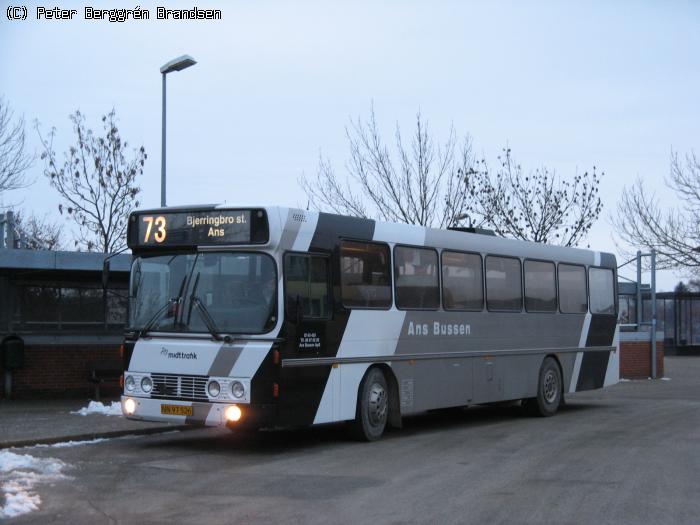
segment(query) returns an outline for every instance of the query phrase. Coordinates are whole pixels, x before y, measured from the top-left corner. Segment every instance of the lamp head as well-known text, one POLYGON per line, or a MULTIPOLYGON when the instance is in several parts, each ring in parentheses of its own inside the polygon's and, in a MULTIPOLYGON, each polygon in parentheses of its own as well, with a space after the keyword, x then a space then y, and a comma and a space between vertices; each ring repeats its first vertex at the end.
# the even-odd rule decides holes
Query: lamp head
POLYGON ((162 74, 166 74, 175 71, 180 71, 197 63, 191 56, 187 55, 183 55, 170 61, 165 64, 159 69, 162 74))

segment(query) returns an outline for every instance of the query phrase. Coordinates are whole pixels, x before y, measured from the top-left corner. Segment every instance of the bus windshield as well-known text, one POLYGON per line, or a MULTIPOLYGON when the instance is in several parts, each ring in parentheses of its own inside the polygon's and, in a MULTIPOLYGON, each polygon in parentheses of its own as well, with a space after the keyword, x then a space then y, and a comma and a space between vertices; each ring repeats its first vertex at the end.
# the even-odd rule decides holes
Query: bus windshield
POLYGON ((277 277, 275 264, 271 256, 261 253, 237 252, 209 252, 199 253, 135 257, 131 270, 129 329, 168 332, 214 333, 214 329, 221 334, 235 333, 258 334, 270 331, 276 323, 277 295, 277 277))

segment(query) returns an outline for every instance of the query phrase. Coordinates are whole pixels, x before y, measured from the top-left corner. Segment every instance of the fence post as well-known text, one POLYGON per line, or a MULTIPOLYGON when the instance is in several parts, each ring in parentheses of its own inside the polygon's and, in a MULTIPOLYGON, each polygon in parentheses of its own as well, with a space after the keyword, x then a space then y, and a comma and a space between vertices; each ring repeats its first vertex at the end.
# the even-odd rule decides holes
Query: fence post
POLYGON ((652 360, 651 365, 652 379, 656 379, 657 373, 657 366, 656 359, 657 347, 656 332, 657 322, 656 299, 656 251, 651 249, 651 358, 652 360))
POLYGON ((637 264, 636 301, 636 322, 637 326, 636 330, 640 330, 641 325, 642 321, 642 292, 641 288, 642 278, 642 270, 641 263, 642 253, 638 249, 637 254, 637 264))

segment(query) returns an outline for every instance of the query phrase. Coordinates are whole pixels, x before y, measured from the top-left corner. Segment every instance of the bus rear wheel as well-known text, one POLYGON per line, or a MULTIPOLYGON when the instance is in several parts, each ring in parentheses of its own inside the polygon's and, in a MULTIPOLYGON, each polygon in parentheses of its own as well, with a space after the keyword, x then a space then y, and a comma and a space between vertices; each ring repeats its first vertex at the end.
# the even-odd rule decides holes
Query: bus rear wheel
POLYGON ((537 397, 523 400, 523 406, 528 413, 535 416, 546 417, 553 416, 557 411, 562 401, 563 396, 562 387, 563 382, 560 369, 555 359, 548 357, 543 361, 539 372, 537 397))
POLYGON ((375 441, 381 438, 387 424, 389 409, 389 391, 386 379, 382 371, 378 368, 374 367, 367 372, 359 388, 356 413, 356 417, 351 423, 351 432, 356 439, 363 441, 375 441))

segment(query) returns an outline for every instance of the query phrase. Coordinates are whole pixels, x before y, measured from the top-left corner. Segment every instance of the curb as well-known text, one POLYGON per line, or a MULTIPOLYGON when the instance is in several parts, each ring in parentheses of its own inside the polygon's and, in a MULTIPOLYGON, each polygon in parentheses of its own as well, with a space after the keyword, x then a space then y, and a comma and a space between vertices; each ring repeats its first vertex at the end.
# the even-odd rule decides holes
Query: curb
POLYGON ((105 439, 116 438, 131 435, 137 436, 142 435, 149 435, 168 432, 195 429, 200 427, 189 425, 173 425, 173 426, 126 430, 120 430, 105 432, 96 432, 34 439, 7 441, 0 442, 0 450, 10 448, 20 448, 29 447, 37 445, 50 445, 63 442, 72 441, 87 441, 97 439, 105 439))

